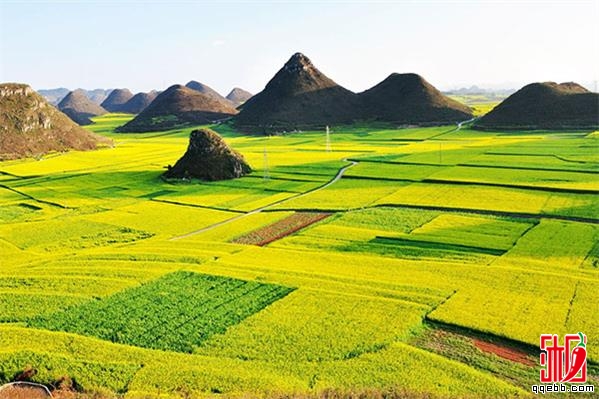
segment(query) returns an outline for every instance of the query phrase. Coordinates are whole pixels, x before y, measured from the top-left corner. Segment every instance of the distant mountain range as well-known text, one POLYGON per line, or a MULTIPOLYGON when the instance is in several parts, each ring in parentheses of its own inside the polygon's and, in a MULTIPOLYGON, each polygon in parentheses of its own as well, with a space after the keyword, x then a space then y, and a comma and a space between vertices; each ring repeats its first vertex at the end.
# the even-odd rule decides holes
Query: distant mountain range
POLYGON ((517 90, 512 88, 506 89, 496 89, 482 88, 476 85, 473 85, 469 87, 465 87, 457 89, 443 91, 444 94, 449 95, 465 95, 488 94, 503 95, 507 96, 515 92, 517 90))
POLYGON ((70 91, 69 89, 65 88, 57 88, 53 89, 41 89, 36 92, 47 100, 47 101, 53 105, 57 105, 70 91))
MULTIPOLYGON (((100 115, 107 112, 117 112, 135 114, 140 114, 161 92, 154 90, 146 93, 141 92, 134 95, 129 89, 96 89, 90 90, 78 89, 71 92, 66 88, 57 88, 55 89, 42 89, 37 92, 49 102, 58 107, 70 117, 79 124, 83 125, 92 123, 89 117, 100 115), (68 101, 61 103, 68 96, 68 101), (95 105, 100 106, 102 110, 98 109, 95 105), (75 93, 74 97, 69 95, 75 93)), ((220 103, 225 103, 229 106, 236 107, 243 103, 253 95, 240 88, 234 88, 225 98, 213 89, 197 81, 192 81, 187 83, 186 87, 208 96, 220 103)))
POLYGON ((258 94, 254 95, 240 88, 235 88, 225 97, 205 84, 193 80, 184 85, 173 85, 163 92, 133 93, 127 89, 113 89, 77 90, 70 92, 64 88, 39 91, 79 124, 92 123, 90 118, 108 112, 123 112, 138 115, 119 129, 122 133, 166 130, 231 119, 234 125, 240 130, 253 133, 270 134, 322 128, 327 125, 336 125, 358 123, 383 123, 397 126, 450 124, 473 118, 472 111, 466 104, 477 104, 481 102, 502 102, 489 113, 475 122, 474 127, 481 129, 562 129, 595 128, 599 126, 599 114, 598 95, 575 83, 534 83, 519 90, 482 88, 475 85, 444 92, 438 90, 421 76, 414 73, 393 73, 377 85, 360 93, 355 93, 339 85, 320 71, 304 54, 296 53, 291 57, 258 94))
MULTIPOLYGON (((63 98, 68 94, 69 94, 70 90, 66 88, 56 88, 54 89, 41 89, 37 91, 37 92, 53 105, 58 105, 63 98)), ((105 98, 109 95, 112 89, 92 89, 94 90, 77 89, 85 94, 90 100, 99 105, 103 102, 105 98)))

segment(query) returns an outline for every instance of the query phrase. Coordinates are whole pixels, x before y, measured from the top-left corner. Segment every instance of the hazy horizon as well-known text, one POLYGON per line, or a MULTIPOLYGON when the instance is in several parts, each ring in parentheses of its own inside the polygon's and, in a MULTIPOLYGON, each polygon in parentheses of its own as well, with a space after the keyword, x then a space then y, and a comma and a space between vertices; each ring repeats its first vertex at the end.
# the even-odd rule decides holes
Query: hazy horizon
POLYGON ((180 2, 170 3, 130 1, 124 2, 22 2, 5 1, 0 4, 0 80, 27 83, 36 89, 67 88, 128 88, 134 92, 164 89, 173 84, 198 80, 225 95, 235 86, 257 94, 295 51, 305 53, 321 71, 341 85, 355 92, 360 92, 376 84, 393 72, 416 72, 443 91, 475 85, 484 88, 518 88, 527 83, 542 81, 575 81, 595 91, 599 61, 599 0, 583 1, 502 1, 417 2, 407 1, 366 3, 266 2, 180 2))

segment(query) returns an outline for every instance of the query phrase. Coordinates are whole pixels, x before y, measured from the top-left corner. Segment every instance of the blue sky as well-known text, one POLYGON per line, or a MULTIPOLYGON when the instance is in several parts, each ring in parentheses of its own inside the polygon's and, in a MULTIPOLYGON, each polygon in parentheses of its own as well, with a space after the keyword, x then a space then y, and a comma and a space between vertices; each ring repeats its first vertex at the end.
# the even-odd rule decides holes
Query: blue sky
POLYGON ((392 72, 417 72, 442 89, 474 84, 489 86, 518 86, 535 81, 576 81, 587 84, 599 79, 599 0, 529 1, 448 1, 312 2, 106 1, 0 1, 0 81, 28 82, 35 88, 69 87, 102 88, 127 87, 135 91, 165 88, 172 84, 198 80, 225 94, 235 85, 254 92, 260 91, 272 76, 295 51, 303 52, 329 77, 351 90, 362 91, 377 83, 392 72))

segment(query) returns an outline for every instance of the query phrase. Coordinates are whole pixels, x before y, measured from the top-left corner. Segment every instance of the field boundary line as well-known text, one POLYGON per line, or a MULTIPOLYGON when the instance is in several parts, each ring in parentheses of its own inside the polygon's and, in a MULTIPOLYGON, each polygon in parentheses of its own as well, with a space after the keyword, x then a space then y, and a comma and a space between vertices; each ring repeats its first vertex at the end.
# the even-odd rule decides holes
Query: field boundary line
POLYGON ((564 326, 567 330, 570 319, 573 306, 577 296, 579 287, 580 285, 580 280, 578 280, 575 286, 572 297, 570 298, 567 315, 564 321, 564 326))
MULTIPOLYGON (((394 203, 381 203, 362 207, 338 209, 320 208, 283 208, 275 210, 277 211, 318 212, 327 212, 334 213, 356 211, 366 209, 386 207, 395 208, 417 209, 456 213, 461 213, 502 217, 509 217, 521 219, 550 219, 584 223, 599 224, 599 219, 583 217, 546 214, 538 214, 519 212, 492 210, 469 208, 447 207, 431 205, 398 204, 394 203)), ((274 212, 271 210, 264 210, 267 212, 274 212)))
MULTIPOLYGON (((430 307, 434 305, 429 305, 423 302, 410 301, 405 299, 397 298, 400 294, 415 295, 433 299, 437 302, 447 299, 447 293, 437 289, 438 292, 420 292, 404 285, 395 285, 392 283, 375 280, 367 278, 353 278, 346 275, 335 275, 324 273, 305 272, 296 270, 276 271, 266 268, 254 265, 249 266, 247 265, 240 266, 239 264, 231 263, 226 260, 219 262, 219 266, 223 269, 235 272, 235 271, 244 272, 250 271, 263 273, 268 271, 274 276, 280 276, 284 277, 290 275, 305 280, 312 280, 335 284, 342 286, 339 291, 328 287, 327 291, 344 294, 348 291, 340 290, 347 286, 357 287, 361 290, 367 289, 378 293, 377 297, 383 297, 392 300, 400 300, 423 305, 430 307)), ((320 286, 305 286, 300 289, 320 290, 320 286)), ((276 284, 287 284, 278 281, 276 284)), ((294 249, 289 251, 297 252, 299 251, 294 249)), ((355 294, 358 295, 367 295, 365 294, 355 294)))
POLYGON ((556 192, 560 192, 574 194, 599 194, 599 189, 577 189, 556 187, 536 186, 532 186, 513 184, 469 181, 465 180, 448 180, 436 178, 425 178, 420 181, 424 183, 444 184, 467 185, 488 186, 506 188, 513 188, 537 191, 556 192))
POLYGON ((424 314, 423 319, 423 323, 429 320, 429 315, 435 311, 440 307, 442 306, 455 296, 458 292, 457 288, 456 290, 455 290, 447 296, 442 299, 439 303, 433 306, 424 314))
POLYGON ((467 213, 485 215, 504 217, 510 217, 522 219, 551 219, 595 224, 599 224, 599 219, 574 216, 569 216, 545 214, 539 214, 519 212, 504 211, 466 208, 435 206, 422 205, 400 204, 377 204, 371 207, 393 207, 413 209, 418 209, 438 211, 458 213, 467 213))
POLYGON ((376 235, 374 241, 388 241, 392 243, 392 245, 404 246, 418 248, 423 248, 436 247, 442 250, 464 252, 470 253, 471 252, 490 255, 500 256, 506 253, 508 250, 496 248, 484 247, 435 241, 429 241, 422 239, 414 239, 402 237, 384 236, 376 235))
POLYGON ((184 206, 188 207, 205 209, 217 211, 227 212, 234 213, 245 214, 244 211, 221 208, 202 205, 181 202, 169 200, 153 198, 148 199, 151 201, 169 204, 171 205, 184 206))
POLYGON ((564 162, 572 163, 587 164, 599 164, 599 162, 568 159, 568 158, 553 154, 546 154, 524 153, 498 152, 494 151, 488 151, 483 153, 487 155, 511 156, 524 156, 528 157, 532 156, 537 157, 551 157, 555 158, 564 162))
POLYGON ((49 201, 38 199, 28 194, 26 194, 3 184, 0 184, 0 187, 18 194, 36 202, 45 204, 58 207, 64 209, 75 209, 58 203, 56 203, 49 201))
POLYGON ((467 167, 481 168, 500 169, 508 169, 523 170, 538 171, 559 172, 574 173, 595 174, 599 174, 599 171, 588 170, 572 169, 548 168, 535 167, 517 166, 495 165, 475 164, 463 163, 459 163, 454 166, 467 167))

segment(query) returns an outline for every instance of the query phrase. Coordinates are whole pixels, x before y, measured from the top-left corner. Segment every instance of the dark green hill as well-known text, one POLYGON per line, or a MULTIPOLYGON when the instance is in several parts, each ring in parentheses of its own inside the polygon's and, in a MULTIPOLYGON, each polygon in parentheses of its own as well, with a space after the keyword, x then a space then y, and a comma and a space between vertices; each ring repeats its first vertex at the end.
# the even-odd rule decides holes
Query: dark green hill
POLYGON ((427 81, 419 75, 411 73, 403 74, 393 73, 379 84, 359 94, 362 105, 362 115, 364 119, 399 124, 431 124, 452 123, 472 118, 472 112, 470 108, 444 95, 427 81))
POLYGON ((590 92, 581 86, 573 82, 559 84, 551 82, 529 84, 507 98, 490 112, 474 123, 474 127, 480 129, 532 130, 537 129, 599 129, 599 94, 590 92))

